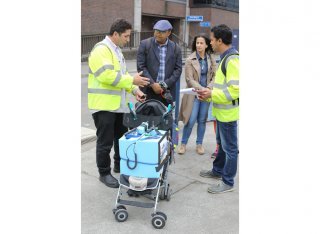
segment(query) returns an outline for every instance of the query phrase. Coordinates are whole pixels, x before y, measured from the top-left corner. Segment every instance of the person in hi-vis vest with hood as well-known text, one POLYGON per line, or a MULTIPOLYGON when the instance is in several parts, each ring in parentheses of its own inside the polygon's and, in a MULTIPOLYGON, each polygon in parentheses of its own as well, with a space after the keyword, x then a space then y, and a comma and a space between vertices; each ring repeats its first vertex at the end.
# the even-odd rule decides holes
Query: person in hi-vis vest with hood
POLYGON ((111 170, 110 166, 111 162, 110 155, 110 151, 114 145, 114 166, 113 170, 116 174, 120 172, 119 140, 128 129, 122 124, 123 114, 129 112, 127 105, 127 93, 132 93, 138 101, 143 102, 145 97, 144 93, 140 91, 138 86, 143 87, 149 84, 149 78, 142 77, 140 72, 132 77, 127 70, 125 60, 120 48, 124 46, 130 39, 132 25, 123 18, 114 22, 111 27, 109 34, 105 39, 95 45, 90 54, 88 60, 89 67, 88 84, 88 106, 92 114, 97 131, 96 132, 97 137, 96 148, 96 161, 100 176, 99 180, 107 186, 114 188, 119 187, 118 180, 111 175, 111 170))

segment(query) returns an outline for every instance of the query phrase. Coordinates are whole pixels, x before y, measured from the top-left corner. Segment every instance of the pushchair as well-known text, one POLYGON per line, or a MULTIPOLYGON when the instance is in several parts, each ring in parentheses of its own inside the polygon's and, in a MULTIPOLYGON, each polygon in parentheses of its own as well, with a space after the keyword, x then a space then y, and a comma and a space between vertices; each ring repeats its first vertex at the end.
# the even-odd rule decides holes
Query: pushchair
POLYGON ((153 208, 151 223, 157 229, 164 228, 167 218, 166 214, 157 210, 158 200, 170 200, 172 191, 168 182, 168 168, 174 159, 174 153, 171 135, 173 120, 172 112, 174 108, 169 105, 168 108, 162 103, 157 100, 150 99, 139 105, 134 112, 132 104, 129 103, 130 113, 124 113, 123 124, 131 130, 126 133, 119 139, 120 159, 120 172, 119 187, 115 205, 113 212, 117 221, 122 222, 126 221, 128 217, 128 213, 124 205, 128 205, 145 208, 153 208), (130 197, 136 197, 143 196, 151 199, 154 202, 144 202, 121 199, 125 189, 130 197))

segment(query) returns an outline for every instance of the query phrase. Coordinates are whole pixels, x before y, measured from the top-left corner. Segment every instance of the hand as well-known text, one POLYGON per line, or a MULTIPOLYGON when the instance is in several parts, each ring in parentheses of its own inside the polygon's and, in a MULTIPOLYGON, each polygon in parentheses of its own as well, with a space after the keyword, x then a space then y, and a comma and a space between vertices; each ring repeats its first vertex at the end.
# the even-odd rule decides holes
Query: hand
POLYGON ((149 84, 150 82, 149 83, 149 78, 143 77, 141 76, 143 72, 144 71, 142 71, 138 73, 133 76, 134 80, 133 78, 133 84, 135 85, 139 85, 137 86, 143 87, 149 84))
POLYGON ((163 91, 160 85, 158 84, 160 83, 155 83, 151 85, 151 87, 156 94, 161 94, 162 91, 163 93, 163 91))
POLYGON ((146 99, 146 94, 144 94, 141 90, 137 90, 136 95, 135 94, 136 99, 138 102, 142 102, 143 103, 146 99))
POLYGON ((198 99, 202 101, 206 101, 205 100, 211 97, 211 92, 213 91, 208 88, 206 88, 199 90, 194 90, 196 91, 198 95, 198 99))

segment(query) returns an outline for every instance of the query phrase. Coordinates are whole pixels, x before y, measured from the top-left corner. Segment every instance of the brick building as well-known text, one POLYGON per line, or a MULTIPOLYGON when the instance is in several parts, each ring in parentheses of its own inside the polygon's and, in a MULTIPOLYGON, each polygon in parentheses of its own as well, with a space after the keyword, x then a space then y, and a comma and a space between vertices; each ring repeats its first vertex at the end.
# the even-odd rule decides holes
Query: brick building
MULTIPOLYGON (((129 47, 134 48, 138 45, 141 39, 148 37, 153 34, 152 31, 153 25, 160 19, 166 19, 170 21, 173 26, 173 39, 181 45, 189 45, 195 35, 201 32, 210 32, 210 28, 214 25, 224 23, 231 27, 235 33, 235 42, 237 47, 239 38, 238 34, 239 26, 239 0, 120 0, 81 0, 81 30, 82 38, 89 37, 100 36, 98 40, 109 31, 111 25, 116 18, 124 18, 131 22, 134 28, 134 34, 131 39, 129 47), (210 27, 200 27, 200 22, 187 22, 186 15, 203 16, 203 22, 210 22, 210 27)), ((92 46, 93 40, 88 44, 88 48, 92 46)), ((83 45, 85 44, 83 40, 83 45)))

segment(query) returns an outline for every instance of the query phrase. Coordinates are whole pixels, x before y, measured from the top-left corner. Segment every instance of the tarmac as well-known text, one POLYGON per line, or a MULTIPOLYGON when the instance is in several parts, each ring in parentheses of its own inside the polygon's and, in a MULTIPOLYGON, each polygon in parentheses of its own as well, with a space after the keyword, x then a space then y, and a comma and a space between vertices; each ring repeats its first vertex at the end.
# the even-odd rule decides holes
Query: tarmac
MULTIPOLYGON (((187 152, 183 155, 175 154, 175 163, 172 163, 169 168, 168 179, 173 192, 170 201, 162 200, 158 203, 157 210, 163 212, 167 215, 166 226, 162 229, 155 229, 151 223, 151 214, 154 210, 150 208, 142 208, 130 206, 126 206, 129 215, 127 220, 121 223, 117 222, 112 211, 115 205, 118 190, 107 187, 98 180, 99 176, 96 165, 95 158, 95 142, 96 138, 95 134, 95 130, 83 127, 81 129, 81 142, 82 146, 81 159, 81 224, 82 234, 117 233, 187 233, 234 234, 239 233, 239 169, 235 181, 235 191, 221 194, 211 194, 206 191, 211 184, 218 183, 216 179, 199 177, 199 172, 203 169, 211 169, 213 160, 210 156, 216 147, 216 141, 212 122, 207 122, 205 135, 203 145, 206 151, 204 155, 198 155, 195 150, 196 132, 197 125, 195 125, 187 145, 187 152)), ((136 60, 127 60, 127 66, 129 73, 134 74, 136 71, 136 60)), ((87 78, 87 71, 88 67, 87 63, 82 63, 82 79, 87 78)), ((179 140, 182 136, 183 123, 179 121, 179 140)), ((181 77, 181 88, 185 88, 185 83, 183 73, 181 77)), ((151 201, 141 195, 138 199, 138 201, 151 201)), ((112 173, 117 178, 119 178, 119 173, 112 173)), ((124 192, 124 198, 128 198, 124 192)), ((113 150, 110 155, 113 157, 113 150)))

